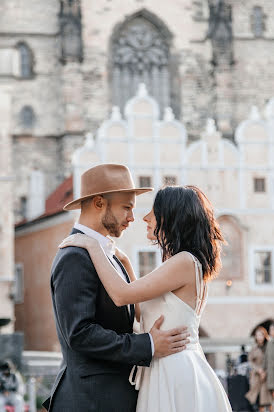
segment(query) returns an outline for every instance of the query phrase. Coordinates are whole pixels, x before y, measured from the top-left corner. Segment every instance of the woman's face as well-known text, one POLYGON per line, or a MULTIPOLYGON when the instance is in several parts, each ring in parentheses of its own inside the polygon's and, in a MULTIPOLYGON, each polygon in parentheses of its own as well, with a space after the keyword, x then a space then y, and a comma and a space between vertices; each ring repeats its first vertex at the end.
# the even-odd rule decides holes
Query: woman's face
POLYGON ((154 233, 154 232, 156 228, 156 224, 157 224, 153 209, 142 219, 147 223, 147 238, 150 240, 155 240, 157 239, 154 233))
POLYGON ((259 345, 263 345, 264 341, 265 337, 264 339, 264 334, 260 331, 256 331, 255 336, 256 341, 259 345))

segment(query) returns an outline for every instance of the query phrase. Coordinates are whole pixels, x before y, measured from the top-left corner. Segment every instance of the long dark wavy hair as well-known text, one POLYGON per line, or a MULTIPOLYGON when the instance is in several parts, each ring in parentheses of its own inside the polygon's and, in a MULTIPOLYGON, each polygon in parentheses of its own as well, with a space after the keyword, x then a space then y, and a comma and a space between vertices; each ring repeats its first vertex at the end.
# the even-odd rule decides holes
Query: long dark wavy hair
POLYGON ((188 251, 198 259, 202 265, 204 279, 207 280, 217 276, 221 267, 221 261, 220 257, 221 245, 224 240, 217 221, 214 216, 212 205, 203 192, 195 186, 168 186, 159 190, 155 198, 153 208, 157 223, 156 228, 154 233, 157 239, 156 243, 162 248, 162 257, 163 261, 176 254, 182 251, 188 251))

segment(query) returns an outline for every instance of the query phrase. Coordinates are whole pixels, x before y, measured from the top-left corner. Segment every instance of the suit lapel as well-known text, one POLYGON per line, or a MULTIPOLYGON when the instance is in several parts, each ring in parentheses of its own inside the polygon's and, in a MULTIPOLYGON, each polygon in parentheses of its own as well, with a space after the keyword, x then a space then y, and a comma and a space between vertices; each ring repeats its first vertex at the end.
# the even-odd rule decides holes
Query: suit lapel
MULTIPOLYGON (((119 259, 114 255, 113 254, 113 258, 117 263, 120 267, 128 283, 130 283, 130 281, 129 277, 125 268, 119 259)), ((132 303, 130 306, 130 316, 127 308, 125 308, 128 316, 131 323, 133 323, 134 319, 135 313, 134 305, 132 303)), ((75 228, 73 228, 70 234, 74 234, 79 233, 84 234, 83 232, 75 228)), ((114 267, 114 265, 110 258, 109 260, 114 267)))
MULTIPOLYGON (((128 283, 130 283, 130 281, 129 277, 125 268, 119 259, 114 255, 113 256, 114 259, 121 268, 121 269, 125 276, 128 283)), ((131 304, 130 305, 131 320, 133 323, 134 319, 135 313, 134 305, 132 304, 131 304)))

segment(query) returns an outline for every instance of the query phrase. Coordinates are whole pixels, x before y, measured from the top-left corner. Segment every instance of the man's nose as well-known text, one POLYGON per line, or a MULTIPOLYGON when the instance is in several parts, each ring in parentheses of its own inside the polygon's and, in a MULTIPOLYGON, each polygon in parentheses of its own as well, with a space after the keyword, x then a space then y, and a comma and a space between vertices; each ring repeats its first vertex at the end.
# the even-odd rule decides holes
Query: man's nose
POLYGON ((135 218, 134 217, 134 213, 131 211, 128 215, 127 219, 129 222, 133 222, 135 218))

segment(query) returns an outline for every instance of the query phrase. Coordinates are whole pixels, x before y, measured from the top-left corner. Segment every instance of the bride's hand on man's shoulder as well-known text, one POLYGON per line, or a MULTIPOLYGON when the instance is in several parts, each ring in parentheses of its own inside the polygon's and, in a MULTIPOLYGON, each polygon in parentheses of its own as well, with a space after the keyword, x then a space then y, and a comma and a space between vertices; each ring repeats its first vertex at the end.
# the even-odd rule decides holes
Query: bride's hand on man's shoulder
POLYGON ((129 262, 129 259, 127 255, 121 250, 119 248, 115 247, 115 256, 123 263, 127 262, 128 260, 129 262))
POLYGON ((83 248, 87 249, 92 248, 96 246, 99 246, 99 242, 97 240, 90 237, 84 234, 78 233, 77 234, 73 234, 67 237, 60 243, 58 247, 60 248, 71 247, 71 246, 83 248))

